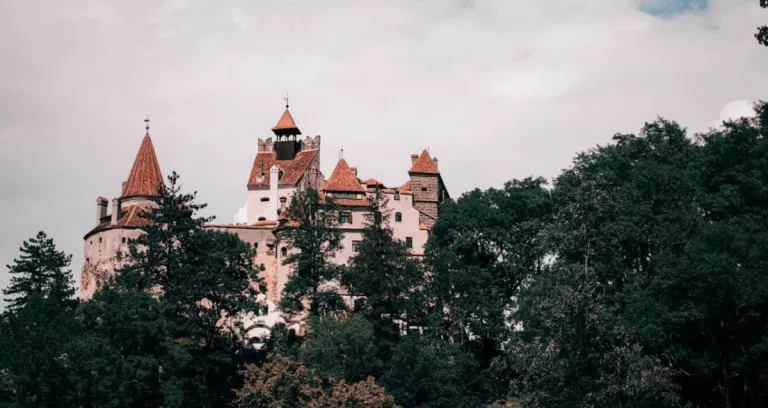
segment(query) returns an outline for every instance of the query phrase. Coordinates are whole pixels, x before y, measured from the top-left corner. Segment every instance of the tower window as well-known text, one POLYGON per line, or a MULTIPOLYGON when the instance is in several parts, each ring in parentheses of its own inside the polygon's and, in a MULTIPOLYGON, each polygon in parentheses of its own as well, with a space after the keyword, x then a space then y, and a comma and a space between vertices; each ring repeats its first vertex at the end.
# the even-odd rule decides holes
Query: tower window
POLYGON ((259 200, 262 202, 268 202, 270 201, 269 197, 263 197, 259 200))
POLYGON ((99 238, 99 243, 102 243, 102 237, 99 238))
POLYGON ((402 213, 400 212, 396 212, 395 215, 395 222, 402 222, 402 213))
POLYGON ((408 248, 413 248, 413 238, 411 237, 406 237, 405 241, 407 249, 408 248))
POLYGON ((351 223, 351 216, 350 212, 344 211, 343 211, 339 213, 339 221, 342 225, 343 224, 351 223))
POLYGON ((286 259, 288 254, 287 247, 282 247, 281 250, 281 257, 286 259))
POLYGON ((424 192, 425 192, 429 189, 426 187, 421 187, 421 191, 424 192))
POLYGON ((126 243, 126 237, 122 237, 122 243, 126 243))
POLYGON ((394 200, 400 200, 400 195, 399 191, 396 191, 394 194, 394 200))

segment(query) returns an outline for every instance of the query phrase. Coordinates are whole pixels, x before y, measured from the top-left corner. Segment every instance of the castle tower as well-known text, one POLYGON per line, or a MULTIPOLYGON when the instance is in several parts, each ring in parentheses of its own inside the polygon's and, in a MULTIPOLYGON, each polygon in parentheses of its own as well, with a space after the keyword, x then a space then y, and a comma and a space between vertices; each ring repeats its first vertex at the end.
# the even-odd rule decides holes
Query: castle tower
POLYGON ((292 116, 286 100, 285 110, 276 125, 271 129, 276 138, 258 139, 258 151, 248 181, 247 225, 270 221, 276 221, 295 191, 311 187, 316 188, 321 175, 319 170, 320 162, 320 136, 299 140, 298 137, 301 133, 292 116))
POLYGON ((412 165, 409 171, 410 181, 410 187, 413 193, 413 205, 419 212, 420 223, 429 228, 433 226, 437 218, 439 205, 448 198, 446 190, 439 172, 436 159, 432 159, 426 149, 419 155, 411 155, 412 165))
POLYGON ((100 284, 120 266, 116 259, 117 252, 127 252, 127 243, 141 234, 140 228, 150 222, 139 215, 147 208, 156 205, 159 194, 159 189, 163 184, 162 175, 147 125, 147 130, 135 158, 127 179, 123 184, 120 197, 112 199, 111 214, 107 213, 109 200, 104 197, 97 198, 97 225, 84 236, 84 261, 81 278, 81 299, 90 299, 100 284))

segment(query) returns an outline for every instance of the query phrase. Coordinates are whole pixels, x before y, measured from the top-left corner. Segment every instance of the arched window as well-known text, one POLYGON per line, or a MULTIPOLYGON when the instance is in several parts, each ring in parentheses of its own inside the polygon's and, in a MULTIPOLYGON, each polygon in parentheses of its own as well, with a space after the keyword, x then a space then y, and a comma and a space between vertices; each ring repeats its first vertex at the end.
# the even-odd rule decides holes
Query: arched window
POLYGON ((286 258, 288 254, 288 252, 287 247, 282 247, 281 250, 281 256, 284 258, 286 258))
POLYGON ((395 222, 402 222, 402 213, 400 212, 396 212, 395 215, 395 222))

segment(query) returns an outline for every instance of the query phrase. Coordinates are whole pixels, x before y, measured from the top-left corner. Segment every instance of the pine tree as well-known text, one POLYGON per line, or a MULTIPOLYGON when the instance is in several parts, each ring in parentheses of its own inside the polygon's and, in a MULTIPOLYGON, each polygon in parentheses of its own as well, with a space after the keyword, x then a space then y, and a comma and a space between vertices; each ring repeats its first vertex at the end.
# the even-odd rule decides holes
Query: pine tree
POLYGON ((391 348, 396 344, 400 336, 400 324, 404 322, 407 327, 410 321, 418 322, 421 310, 418 303, 423 276, 421 265, 415 260, 404 242, 394 238, 393 231, 389 224, 391 213, 387 208, 387 201, 377 195, 372 198, 372 213, 362 234, 362 238, 356 247, 356 252, 341 275, 341 283, 356 300, 354 312, 360 313, 373 324, 376 341, 379 347, 380 358, 387 359, 391 348))
POLYGON ((330 198, 322 198, 316 190, 309 189, 303 192, 297 192, 292 198, 289 206, 282 217, 277 237, 276 246, 291 248, 293 252, 283 259, 283 265, 290 265, 295 268, 282 292, 281 310, 289 314, 296 314, 305 311, 304 303, 309 302, 309 315, 313 317, 345 309, 344 303, 335 291, 326 287, 337 278, 339 268, 330 262, 337 250, 341 249, 341 232, 336 228, 339 222, 336 207, 330 198))
POLYGON ((73 284, 72 272, 68 269, 70 265, 72 256, 58 250, 52 238, 51 239, 41 230, 35 237, 23 242, 19 258, 14 259, 14 265, 7 265, 11 279, 10 286, 3 290, 3 294, 12 297, 4 299, 9 303, 9 310, 15 311, 22 307, 34 296, 38 296, 54 300, 62 306, 72 306, 75 302, 73 298, 75 291, 73 284))

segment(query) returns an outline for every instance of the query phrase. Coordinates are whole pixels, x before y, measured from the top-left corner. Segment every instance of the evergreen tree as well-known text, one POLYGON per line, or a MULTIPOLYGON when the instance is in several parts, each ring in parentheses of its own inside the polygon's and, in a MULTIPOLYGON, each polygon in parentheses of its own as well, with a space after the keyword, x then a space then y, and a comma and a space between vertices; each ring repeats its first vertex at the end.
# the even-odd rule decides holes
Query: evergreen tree
POLYGON ((9 310, 16 311, 27 303, 32 296, 38 296, 51 299, 63 307, 72 307, 77 303, 73 298, 75 291, 73 284, 72 272, 69 268, 72 256, 56 249, 53 239, 49 237, 41 230, 35 237, 23 242, 20 252, 19 258, 14 259, 14 264, 7 267, 11 276, 10 287, 3 289, 3 294, 11 297, 5 299, 8 303, 9 310))
MULTIPOLYGON (((768 46, 768 26, 762 26, 757 28, 758 30, 755 36, 759 43, 764 46, 768 46)), ((768 8, 768 0, 760 0, 760 6, 763 8, 768 8)))
POLYGON ((388 359, 389 351, 399 338, 401 322, 407 326, 409 322, 421 323, 419 318, 423 308, 418 303, 422 296, 423 272, 418 262, 413 258, 404 242, 395 239, 388 221, 391 215, 387 208, 386 201, 377 196, 373 197, 372 213, 368 220, 360 241, 356 247, 354 256, 350 259, 347 267, 342 270, 341 283, 348 290, 350 295, 357 298, 354 313, 360 313, 373 324, 374 334, 379 350, 379 356, 384 360, 388 359))
POLYGON ((297 192, 292 196, 291 203, 282 215, 276 245, 286 249, 287 256, 282 259, 283 265, 291 265, 294 269, 284 288, 280 307, 282 311, 289 314, 297 314, 305 311, 305 303, 309 303, 309 316, 316 316, 332 313, 345 307, 343 301, 332 288, 332 283, 338 276, 338 267, 330 263, 337 250, 341 249, 341 232, 336 228, 339 224, 337 209, 330 198, 322 198, 316 190, 309 189, 302 192, 297 192), (291 249, 289 254, 287 248, 291 249))

